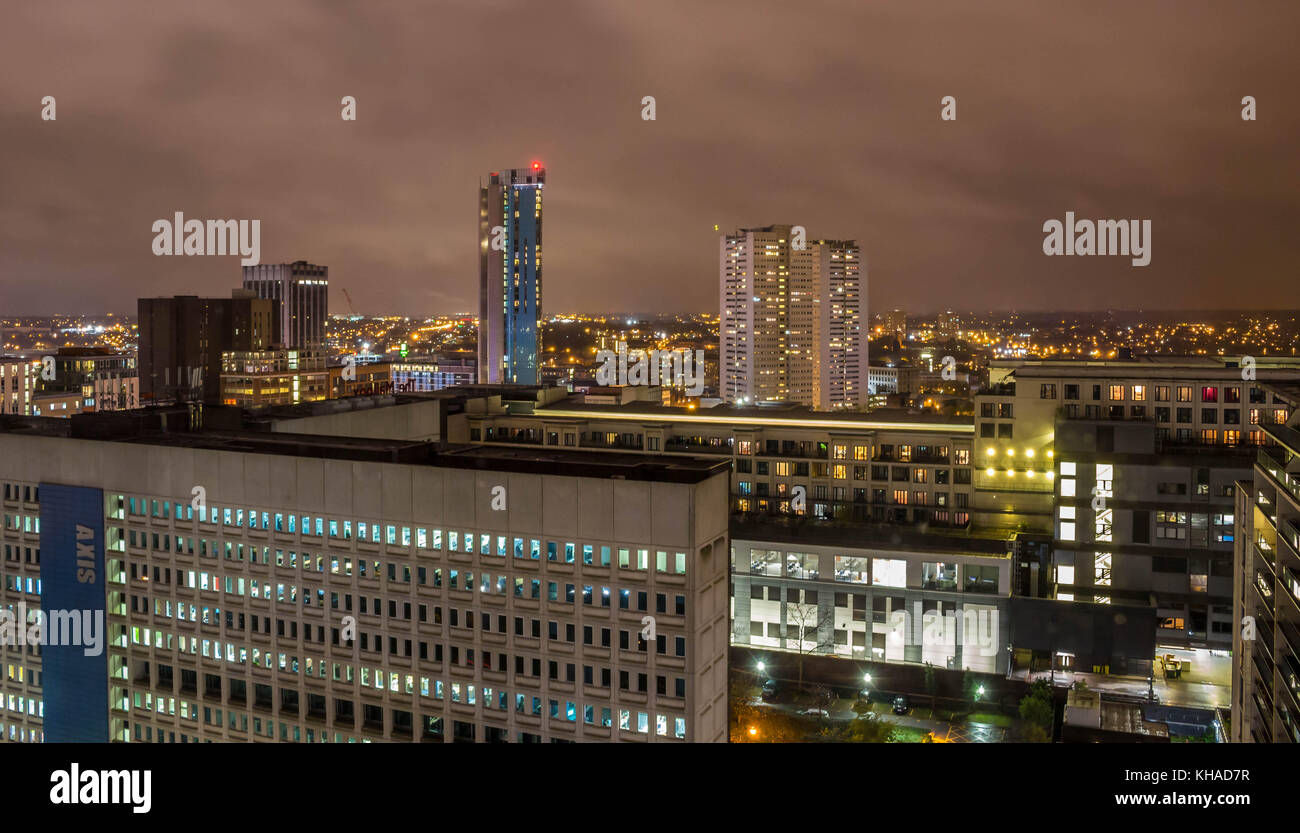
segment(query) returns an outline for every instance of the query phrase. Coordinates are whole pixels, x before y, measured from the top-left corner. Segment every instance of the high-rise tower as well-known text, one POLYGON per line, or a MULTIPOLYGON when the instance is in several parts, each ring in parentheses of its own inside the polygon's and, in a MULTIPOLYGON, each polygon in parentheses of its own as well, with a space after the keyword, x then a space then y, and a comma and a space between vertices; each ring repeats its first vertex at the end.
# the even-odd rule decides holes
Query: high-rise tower
POLYGON ((480 292, 479 311, 479 382, 484 383, 537 384, 541 346, 540 328, 542 289, 542 193, 545 181, 545 168, 537 161, 529 168, 494 171, 480 188, 479 205, 480 292))
POLYGON ((722 398, 731 403, 795 402, 821 410, 864 407, 867 403, 866 275, 862 272, 860 252, 854 241, 814 240, 787 224, 742 230, 720 237, 720 385, 722 398))
POLYGON ((326 322, 328 314, 328 267, 315 265, 302 261, 283 264, 260 264, 243 267, 243 288, 255 291, 258 298, 267 298, 280 301, 280 336, 285 347, 303 350, 324 348, 326 339, 326 322))

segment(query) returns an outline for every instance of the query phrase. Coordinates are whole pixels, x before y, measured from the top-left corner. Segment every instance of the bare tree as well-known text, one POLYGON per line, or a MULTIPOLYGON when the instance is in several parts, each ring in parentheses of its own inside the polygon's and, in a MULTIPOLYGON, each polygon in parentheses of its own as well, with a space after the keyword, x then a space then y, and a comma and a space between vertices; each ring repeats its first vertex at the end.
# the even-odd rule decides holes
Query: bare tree
POLYGON ((799 678, 798 683, 799 690, 803 691, 803 676, 805 655, 812 653, 825 653, 833 650, 833 607, 822 615, 818 604, 812 601, 786 602, 786 644, 788 649, 792 640, 798 657, 799 678), (822 639, 823 630, 828 634, 822 639))

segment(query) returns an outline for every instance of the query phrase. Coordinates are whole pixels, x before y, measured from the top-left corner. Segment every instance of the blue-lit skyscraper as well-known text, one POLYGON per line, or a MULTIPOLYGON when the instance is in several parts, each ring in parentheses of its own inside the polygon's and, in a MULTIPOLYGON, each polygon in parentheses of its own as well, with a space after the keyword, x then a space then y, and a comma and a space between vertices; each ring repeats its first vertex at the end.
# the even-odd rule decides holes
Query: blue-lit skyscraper
POLYGON ((479 382, 537 384, 541 345, 539 325, 541 317, 542 281, 542 195, 545 179, 545 167, 534 161, 530 168, 494 171, 480 188, 479 223, 480 258, 479 349, 479 382))

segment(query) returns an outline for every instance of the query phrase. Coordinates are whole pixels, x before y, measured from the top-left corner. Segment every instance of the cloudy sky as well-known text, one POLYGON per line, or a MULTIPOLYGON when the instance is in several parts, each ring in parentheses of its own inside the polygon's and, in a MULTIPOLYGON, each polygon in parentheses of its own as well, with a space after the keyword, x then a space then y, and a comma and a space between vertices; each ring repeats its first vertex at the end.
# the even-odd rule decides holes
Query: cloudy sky
POLYGON ((486 172, 541 160, 547 167, 544 306, 549 311, 717 311, 717 232, 767 223, 804 224, 812 236, 857 238, 867 255, 872 309, 1292 308, 1298 304, 1300 80, 1294 42, 1300 4, 1241 2, 1031 2, 592 0, 459 0, 349 3, 296 1, 9 3, 0 45, 0 314, 134 311, 137 296, 226 293, 240 281, 237 258, 153 256, 151 224, 182 210, 187 217, 261 219, 263 262, 304 259, 330 266, 332 312, 346 312, 345 287, 362 313, 428 314, 476 309, 477 185, 486 172), (1082 217, 1151 220, 1152 265, 1135 269, 1127 258, 1045 257, 1042 225, 1071 209, 1082 217), (957 121, 940 120, 941 98, 957 98, 957 121), (356 122, 339 118, 345 94, 359 102, 356 122), (1241 98, 1256 97, 1259 119, 1243 122, 1241 98), (41 120, 42 97, 56 97, 57 120, 41 120), (640 118, 645 95, 656 96, 657 119, 640 118))

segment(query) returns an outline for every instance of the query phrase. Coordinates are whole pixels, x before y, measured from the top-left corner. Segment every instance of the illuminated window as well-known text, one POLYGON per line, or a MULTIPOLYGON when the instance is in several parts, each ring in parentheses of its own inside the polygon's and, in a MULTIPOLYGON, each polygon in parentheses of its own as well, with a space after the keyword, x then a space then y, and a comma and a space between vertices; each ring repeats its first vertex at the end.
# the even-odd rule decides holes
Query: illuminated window
POLYGON ((872 558, 872 584, 876 586, 900 587, 906 587, 907 561, 902 559, 892 559, 872 558))

